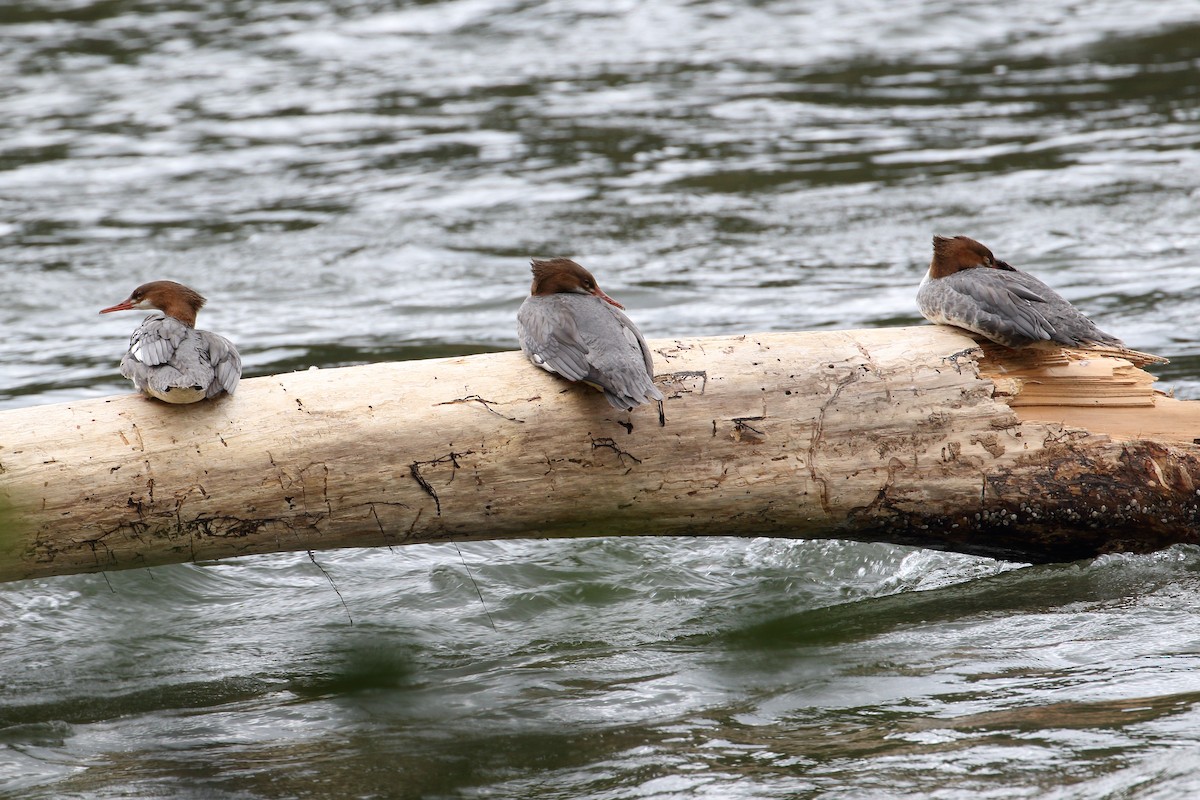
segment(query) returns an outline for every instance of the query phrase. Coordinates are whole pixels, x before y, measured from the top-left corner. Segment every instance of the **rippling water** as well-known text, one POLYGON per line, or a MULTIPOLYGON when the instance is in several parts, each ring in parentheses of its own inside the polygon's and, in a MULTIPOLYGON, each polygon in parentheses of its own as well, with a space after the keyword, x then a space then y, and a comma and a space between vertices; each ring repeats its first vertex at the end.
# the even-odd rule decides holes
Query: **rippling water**
MULTIPOLYGON (((241 345, 248 374, 511 348, 530 255, 574 255, 594 271, 651 336, 909 324, 932 233, 968 233, 1046 280, 1132 346, 1172 358, 1159 375, 1180 397, 1200 397, 1196 318, 1200 315, 1200 13, 1193 2, 730 2, 719 0, 362 2, 48 0, 0 6, 0 409, 128 391, 114 367, 136 318, 96 316, 143 280, 174 277, 209 295, 201 321, 241 345)), ((345 797, 712 798, 1190 798, 1200 792, 1200 549, 1035 568, 891 547, 823 542, 619 539, 429 547, 287 556, 0 585, 0 798, 341 798, 345 797)))

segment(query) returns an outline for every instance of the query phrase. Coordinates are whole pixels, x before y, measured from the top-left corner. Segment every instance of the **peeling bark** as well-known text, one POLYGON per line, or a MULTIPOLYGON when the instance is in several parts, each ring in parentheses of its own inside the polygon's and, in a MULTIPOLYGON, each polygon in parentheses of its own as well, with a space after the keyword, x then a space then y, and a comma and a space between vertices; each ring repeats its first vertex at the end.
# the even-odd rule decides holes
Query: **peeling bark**
POLYGON ((171 406, 132 395, 0 412, 0 581, 272 552, 480 539, 618 535, 726 535, 882 541, 1027 561, 1066 561, 1112 551, 1146 551, 1200 539, 1200 403, 1178 402, 1153 391, 1151 377, 1120 356, 1063 351, 1034 355, 981 347, 954 328, 924 327, 864 331, 768 334, 652 342, 665 403, 617 413, 599 393, 532 368, 518 352, 284 374, 243 381, 236 397, 192 406, 171 406))

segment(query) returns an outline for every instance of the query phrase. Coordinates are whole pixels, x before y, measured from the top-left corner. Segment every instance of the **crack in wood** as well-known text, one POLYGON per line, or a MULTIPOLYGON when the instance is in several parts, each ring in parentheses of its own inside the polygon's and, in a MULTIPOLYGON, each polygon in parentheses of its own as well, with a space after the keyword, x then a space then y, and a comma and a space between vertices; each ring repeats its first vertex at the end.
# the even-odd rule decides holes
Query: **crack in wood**
POLYGON ((699 348, 703 354, 703 347, 696 344, 690 344, 678 339, 674 341, 674 346, 668 350, 666 347, 653 351, 668 361, 680 357, 680 353, 699 348))
POLYGON ((760 436, 765 436, 764 432, 757 429, 745 423, 756 421, 760 421, 768 418, 764 415, 755 416, 732 418, 736 431, 748 430, 760 436))
MULTIPOLYGON (((109 537, 123 533, 127 537, 143 544, 151 544, 150 540, 161 537, 187 536, 190 559, 194 562, 196 558, 195 541, 202 537, 218 539, 244 538, 258 533, 262 528, 275 524, 288 524, 287 520, 274 517, 246 519, 225 515, 182 520, 176 510, 176 524, 156 527, 143 520, 122 520, 114 526, 103 531, 99 535, 79 542, 91 550, 97 565, 114 566, 119 563, 117 551, 105 541, 109 537)), ((135 552, 129 556, 135 562, 146 560, 144 554, 135 552)), ((46 552, 53 558, 53 552, 47 547, 46 552)), ((314 528, 316 524, 310 523, 307 527, 314 528)))
POLYGON ((895 484, 896 473, 907 469, 907 465, 897 457, 892 457, 889 461, 887 468, 887 476, 884 483, 877 492, 876 496, 867 506, 851 509, 847 514, 847 520, 853 520, 863 516, 872 516, 876 514, 882 509, 896 514, 896 510, 892 504, 888 494, 895 484))
POLYGON ((855 345, 859 352, 868 362, 861 366, 867 369, 872 373, 876 375, 883 384, 884 389, 887 402, 890 405, 893 399, 890 385, 886 377, 875 362, 869 351, 859 342, 855 341, 855 345))
POLYGON ((813 482, 819 485, 821 489, 820 498, 821 506, 826 515, 832 516, 832 506, 830 502, 828 480, 820 474, 817 465, 817 453, 824 440, 824 422, 829 409, 836 402, 843 390, 857 381, 862 375, 862 367, 855 367, 846 376, 839 380, 833 392, 820 407, 817 417, 814 421, 813 432, 807 452, 807 457, 810 475, 813 482))
POLYGON ((370 511, 376 522, 382 537, 386 540, 387 538, 387 533, 383 527, 380 519, 373 503, 369 504, 370 511))
MULTIPOLYGON (((396 501, 370 501, 360 505, 365 505, 374 519, 384 541, 395 537, 389 535, 383 525, 376 508, 377 505, 389 506, 393 506, 405 509, 409 509, 408 504, 396 501)), ((421 511, 418 510, 418 518, 421 511)))
POLYGON ((768 417, 764 414, 762 415, 732 418, 733 426, 731 437, 734 441, 749 444, 760 444, 766 439, 766 433, 747 423, 764 420, 768 417))
POLYGON ((556 470, 554 464, 570 464, 582 467, 591 465, 580 458, 562 458, 552 459, 547 455, 543 457, 543 462, 547 465, 547 469, 542 476, 549 475, 556 470))
MULTIPOLYGON (((691 378, 701 378, 701 385, 698 394, 703 396, 706 389, 708 377, 706 370, 690 370, 686 371, 678 371, 654 376, 654 381, 665 383, 669 382, 681 384, 683 380, 691 378)), ((677 398, 686 393, 691 393, 691 389, 681 385, 675 388, 670 396, 672 398, 677 398)))
POLYGON ((460 465, 456 457, 469 454, 473 451, 467 451, 463 453, 451 452, 447 455, 436 459, 424 461, 414 461, 410 466, 410 473, 420 486, 435 502, 436 514, 441 515, 440 499, 437 493, 427 479, 422 475, 421 468, 440 464, 449 463, 453 465, 452 479, 460 465))
POLYGON ((601 438, 593 438, 591 442, 593 450, 604 448, 610 449, 617 453, 619 462, 623 467, 625 464, 623 458, 627 456, 638 464, 643 463, 641 459, 620 448, 613 438, 603 437, 601 438))
POLYGON ((333 514, 332 506, 329 498, 329 469, 327 465, 323 463, 319 464, 323 469, 323 496, 327 509, 327 518, 332 520, 333 514))
POLYGON ((957 374, 962 374, 962 366, 959 362, 960 359, 968 357, 973 367, 977 366, 978 359, 983 356, 983 351, 980 347, 976 346, 963 349, 950 355, 942 358, 942 363, 950 363, 955 370, 957 374))
POLYGON ((488 400, 477 394, 473 394, 464 397, 449 401, 439 403, 436 405, 447 405, 473 403, 477 403, 489 412, 506 420, 523 424, 525 420, 503 414, 492 408, 492 405, 500 405, 495 401, 488 400))

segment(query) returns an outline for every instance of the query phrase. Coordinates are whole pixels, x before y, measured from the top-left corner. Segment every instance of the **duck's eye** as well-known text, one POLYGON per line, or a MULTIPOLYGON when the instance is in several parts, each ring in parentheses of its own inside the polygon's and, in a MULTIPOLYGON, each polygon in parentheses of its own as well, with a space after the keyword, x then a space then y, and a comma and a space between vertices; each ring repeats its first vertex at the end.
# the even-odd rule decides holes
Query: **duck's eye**
POLYGON ((594 289, 595 285, 593 281, 588 280, 584 280, 582 286, 586 289, 590 291, 594 289))
POLYGON ((994 264, 994 259, 990 256, 986 256, 983 263, 987 267, 992 267, 994 264))

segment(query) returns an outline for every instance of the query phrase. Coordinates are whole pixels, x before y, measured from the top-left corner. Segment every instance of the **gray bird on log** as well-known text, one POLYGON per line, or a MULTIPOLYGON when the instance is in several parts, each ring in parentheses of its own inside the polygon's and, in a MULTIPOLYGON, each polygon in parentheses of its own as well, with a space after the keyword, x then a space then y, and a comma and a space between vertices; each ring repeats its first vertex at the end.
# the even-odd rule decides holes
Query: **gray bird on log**
POLYGON ((643 403, 663 400, 663 395, 654 384, 652 355, 639 330, 622 310, 623 306, 602 291, 591 273, 566 257, 544 260, 533 259, 531 296, 524 301, 518 312, 517 330, 521 348, 533 364, 570 380, 586 383, 603 392, 611 405, 618 409, 629 410, 643 403))
POLYGON ((154 308, 162 312, 149 315, 132 334, 129 349, 121 360, 120 373, 131 380, 138 391, 168 403, 185 404, 215 397, 225 392, 233 395, 241 376, 241 358, 234 345, 226 338, 214 333, 195 329, 196 316, 206 301, 198 292, 172 281, 155 281, 138 286, 125 301, 101 310, 101 314, 117 311, 154 308))
POLYGON ((917 294, 917 302, 922 315, 931 322, 956 326, 979 334, 996 343, 1013 348, 1049 343, 1071 347, 1124 347, 1121 340, 1101 330, 1065 299, 1040 280, 995 258, 987 247, 965 236, 946 237, 934 236, 932 262, 917 294))

